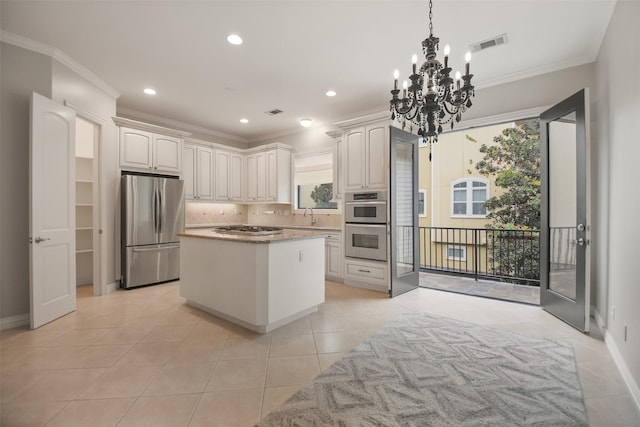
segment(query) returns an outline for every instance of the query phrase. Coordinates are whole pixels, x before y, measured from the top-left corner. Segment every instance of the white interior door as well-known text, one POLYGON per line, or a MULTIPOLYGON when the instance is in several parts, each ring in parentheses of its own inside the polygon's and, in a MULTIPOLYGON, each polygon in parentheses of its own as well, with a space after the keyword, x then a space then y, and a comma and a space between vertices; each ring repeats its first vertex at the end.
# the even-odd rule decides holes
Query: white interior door
POLYGON ((30 175, 30 310, 31 328, 35 329, 76 309, 75 228, 75 111, 33 92, 31 102, 30 175))

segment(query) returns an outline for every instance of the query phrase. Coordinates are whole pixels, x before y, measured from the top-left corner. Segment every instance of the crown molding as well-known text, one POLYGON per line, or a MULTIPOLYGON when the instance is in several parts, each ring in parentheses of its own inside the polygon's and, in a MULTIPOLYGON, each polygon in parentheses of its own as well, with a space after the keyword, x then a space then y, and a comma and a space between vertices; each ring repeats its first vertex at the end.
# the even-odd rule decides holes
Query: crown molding
POLYGON ((391 123, 390 116, 388 111, 379 112, 363 116, 334 123, 334 127, 335 126, 341 129, 349 129, 354 127, 387 120, 391 123))
POLYGON ((99 77, 65 53, 58 49, 40 42, 35 41, 17 34, 9 32, 5 30, 0 30, 0 41, 25 49, 48 56, 61 63, 93 84, 114 98, 117 99, 121 94, 99 77))
POLYGON ((141 130, 144 130, 155 133, 159 133, 180 138, 190 137, 191 133, 152 124, 137 121, 126 118, 116 116, 112 118, 116 125, 129 127, 141 130))
POLYGON ((482 80, 475 85, 476 90, 497 86, 521 80, 540 76, 551 73, 568 69, 574 67, 594 63, 597 58, 585 55, 580 57, 573 58, 563 61, 532 68, 524 72, 513 73, 492 79, 486 80, 482 80))
POLYGON ((117 113, 119 117, 126 116, 131 119, 135 120, 136 119, 149 121, 157 123, 163 126, 167 126, 171 128, 177 128, 192 133, 198 133, 213 137, 222 138, 231 141, 243 144, 248 145, 248 141, 244 138, 229 134, 217 131, 212 129, 191 124, 180 121, 159 116, 124 107, 117 106, 117 113))

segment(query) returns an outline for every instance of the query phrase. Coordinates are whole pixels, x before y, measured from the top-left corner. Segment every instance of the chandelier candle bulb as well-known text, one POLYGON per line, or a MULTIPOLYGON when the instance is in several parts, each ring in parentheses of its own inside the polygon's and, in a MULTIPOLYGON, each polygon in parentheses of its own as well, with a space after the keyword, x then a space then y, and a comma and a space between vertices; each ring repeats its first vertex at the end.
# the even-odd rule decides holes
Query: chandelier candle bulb
POLYGON ((412 70, 413 74, 416 74, 417 56, 415 53, 412 57, 412 70))
POLYGON ((407 91, 408 85, 408 83, 405 79, 403 82, 403 99, 406 98, 407 91))
POLYGON ((466 65, 465 63, 465 75, 469 75, 470 66, 471 54, 468 50, 465 56, 466 65))
POLYGON ((399 72, 400 71, 396 70, 394 72, 394 90, 397 90, 398 88, 398 84, 399 72))
POLYGON ((444 68, 448 68, 448 62, 450 51, 450 47, 447 43, 444 48, 444 68))

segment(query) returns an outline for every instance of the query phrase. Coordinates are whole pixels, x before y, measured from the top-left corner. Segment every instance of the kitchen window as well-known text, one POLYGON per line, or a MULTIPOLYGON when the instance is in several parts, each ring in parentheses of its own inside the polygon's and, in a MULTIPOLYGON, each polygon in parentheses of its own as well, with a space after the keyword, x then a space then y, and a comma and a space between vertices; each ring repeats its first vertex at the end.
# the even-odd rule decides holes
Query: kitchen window
POLYGON ((333 150, 313 153, 301 154, 294 157, 294 209, 302 211, 308 208, 325 211, 328 213, 337 213, 338 207, 337 202, 333 200, 333 150))
POLYGON ((451 186, 452 202, 452 217, 470 217, 485 218, 488 212, 485 203, 489 196, 489 181, 481 178, 465 178, 454 181, 451 186))

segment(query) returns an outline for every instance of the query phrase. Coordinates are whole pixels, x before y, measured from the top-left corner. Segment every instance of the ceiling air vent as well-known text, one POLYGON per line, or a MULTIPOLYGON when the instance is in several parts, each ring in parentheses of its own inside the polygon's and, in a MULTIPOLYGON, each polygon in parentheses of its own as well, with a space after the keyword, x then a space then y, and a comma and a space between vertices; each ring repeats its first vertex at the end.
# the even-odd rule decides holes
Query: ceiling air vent
POLYGON ((505 33, 487 40, 469 45, 471 52, 476 52, 495 46, 501 45, 507 43, 507 34, 505 33))
POLYGON ((283 113, 283 111, 279 109, 276 108, 269 111, 266 111, 265 114, 272 116, 282 113, 283 113))

